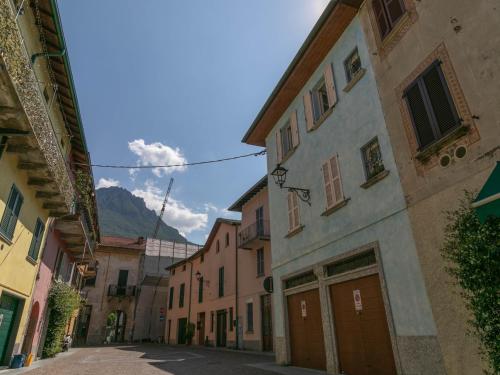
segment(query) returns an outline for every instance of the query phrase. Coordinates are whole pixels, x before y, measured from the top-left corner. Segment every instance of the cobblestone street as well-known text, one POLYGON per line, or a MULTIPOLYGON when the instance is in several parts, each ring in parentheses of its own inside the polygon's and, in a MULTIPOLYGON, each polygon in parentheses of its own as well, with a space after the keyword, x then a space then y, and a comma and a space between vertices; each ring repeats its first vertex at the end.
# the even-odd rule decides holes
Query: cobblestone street
POLYGON ((273 364, 274 357, 267 355, 217 350, 193 347, 176 347, 161 345, 139 345, 141 346, 95 347, 73 349, 75 353, 64 353, 54 360, 42 361, 35 362, 32 369, 11 370, 5 371, 6 375, 25 373, 31 375, 86 375, 90 374, 95 375, 161 375, 195 375, 199 374, 208 375, 236 374, 241 375, 268 375, 280 373, 285 375, 314 374, 321 374, 320 372, 290 367, 281 367, 273 364))

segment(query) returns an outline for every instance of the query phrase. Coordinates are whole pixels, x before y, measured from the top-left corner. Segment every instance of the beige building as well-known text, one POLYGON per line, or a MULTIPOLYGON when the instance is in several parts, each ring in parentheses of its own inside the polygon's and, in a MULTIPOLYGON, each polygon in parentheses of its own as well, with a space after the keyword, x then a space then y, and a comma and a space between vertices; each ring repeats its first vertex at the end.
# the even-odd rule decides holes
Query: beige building
POLYGON ((457 207, 466 190, 478 192, 500 158, 500 116, 498 74, 500 66, 500 41, 498 3, 485 1, 474 2, 446 0, 436 1, 397 0, 391 1, 372 0, 365 2, 360 11, 390 139, 406 199, 418 255, 437 328, 437 336, 443 355, 446 372, 450 375, 481 374, 483 366, 478 354, 478 342, 467 332, 469 315, 458 289, 454 288, 440 253, 446 222, 446 211, 457 207))

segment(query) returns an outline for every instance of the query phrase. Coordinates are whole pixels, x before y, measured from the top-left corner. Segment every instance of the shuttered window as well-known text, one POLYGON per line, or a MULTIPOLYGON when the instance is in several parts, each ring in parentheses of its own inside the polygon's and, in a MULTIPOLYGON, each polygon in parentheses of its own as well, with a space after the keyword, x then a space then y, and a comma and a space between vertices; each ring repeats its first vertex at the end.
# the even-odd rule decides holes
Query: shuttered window
POLYGON ((291 232, 300 227, 299 209, 297 193, 293 192, 288 192, 287 198, 288 208, 288 216, 289 228, 289 232, 291 232))
POLYGON ((264 275, 264 249, 262 248, 260 249, 258 249, 256 254, 257 256, 257 276, 259 277, 264 275))
POLYGON ((412 120, 420 150, 441 138, 460 125, 460 120, 442 71, 439 61, 436 61, 423 73, 406 89, 404 94, 412 120))
POLYGON ((204 282, 203 277, 200 277, 199 281, 198 290, 198 302, 201 303, 203 302, 203 284, 204 282))
POLYGON ((327 112, 334 106, 335 106, 338 100, 336 90, 332 64, 326 65, 323 76, 316 84, 313 89, 304 96, 304 102, 306 122, 306 128, 310 131, 314 126, 314 124, 322 120, 326 112, 327 112))
POLYGON ((8 200, 0 223, 0 230, 3 236, 10 240, 12 240, 14 232, 18 219, 21 207, 23 203, 23 197, 20 192, 15 185, 12 185, 8 200))
POLYGON ((171 309, 173 308, 174 294, 174 287, 170 287, 169 294, 169 301, 168 308, 171 309))
POLYGON ((344 199, 339 164, 337 155, 333 155, 330 159, 323 163, 322 167, 324 184, 326 200, 326 209, 330 208, 343 201, 344 199))
POLYGON ((28 254, 28 256, 32 259, 36 261, 38 258, 39 251, 44 231, 44 225, 42 221, 38 218, 36 222, 35 228, 33 233, 33 237, 30 246, 28 254))
POLYGON ((254 327, 253 320, 253 303, 247 303, 247 332, 253 332, 254 327))
POLYGON ((405 12, 403 0, 373 0, 373 9, 382 39, 386 37, 395 26, 401 17, 405 12))
POLYGON ((293 112, 286 124, 278 130, 276 132, 276 139, 277 161, 279 163, 293 151, 298 146, 300 141, 299 137, 298 124, 297 112, 293 110, 293 112))
POLYGON ((223 297, 224 295, 224 267, 220 267, 219 270, 219 282, 218 295, 219 297, 223 297))
POLYGON ((179 295, 179 308, 185 307, 184 306, 184 299, 185 289, 185 285, 183 282, 180 286, 179 295))

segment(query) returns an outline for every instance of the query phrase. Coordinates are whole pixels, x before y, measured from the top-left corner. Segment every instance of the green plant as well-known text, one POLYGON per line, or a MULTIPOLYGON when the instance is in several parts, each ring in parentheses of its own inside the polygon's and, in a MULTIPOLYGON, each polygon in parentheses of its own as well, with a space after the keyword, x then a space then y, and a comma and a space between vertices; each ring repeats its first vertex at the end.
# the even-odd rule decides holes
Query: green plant
POLYGON ((43 358, 53 357, 62 350, 62 344, 64 337, 66 327, 72 315, 79 307, 82 301, 78 292, 65 283, 59 282, 55 282, 52 287, 49 294, 48 303, 50 310, 46 339, 42 354, 43 358))
POLYGON ((83 204, 87 211, 90 222, 91 230, 95 236, 94 208, 93 199, 94 193, 94 189, 89 174, 81 170, 77 170, 75 179, 76 187, 78 194, 79 201, 83 204))
POLYGON ((458 285, 462 288, 462 294, 472 315, 470 322, 473 331, 479 338, 482 346, 481 353, 490 366, 492 374, 500 373, 500 217, 490 217, 482 224, 470 204, 473 195, 467 192, 465 198, 461 203, 458 209, 448 213, 449 223, 446 228, 445 235, 445 241, 442 251, 444 258, 450 261, 449 272, 457 281, 458 285))
POLYGON ((191 322, 187 324, 186 331, 186 336, 187 344, 190 345, 191 345, 193 337, 194 337, 195 333, 195 324, 191 322))

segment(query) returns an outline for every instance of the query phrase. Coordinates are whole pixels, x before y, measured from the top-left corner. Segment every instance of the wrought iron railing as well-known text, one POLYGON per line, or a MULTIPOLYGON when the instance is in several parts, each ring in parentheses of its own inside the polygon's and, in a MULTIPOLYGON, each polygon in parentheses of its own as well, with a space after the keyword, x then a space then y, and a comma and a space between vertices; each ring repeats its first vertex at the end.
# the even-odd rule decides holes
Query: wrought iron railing
POLYGON ((130 297, 135 296, 136 292, 136 286, 131 286, 109 285, 108 288, 108 296, 113 297, 130 297))
POLYGON ((257 240, 270 240, 270 224, 269 220, 258 220, 241 230, 238 236, 238 246, 243 247, 248 246, 252 241, 257 240))

